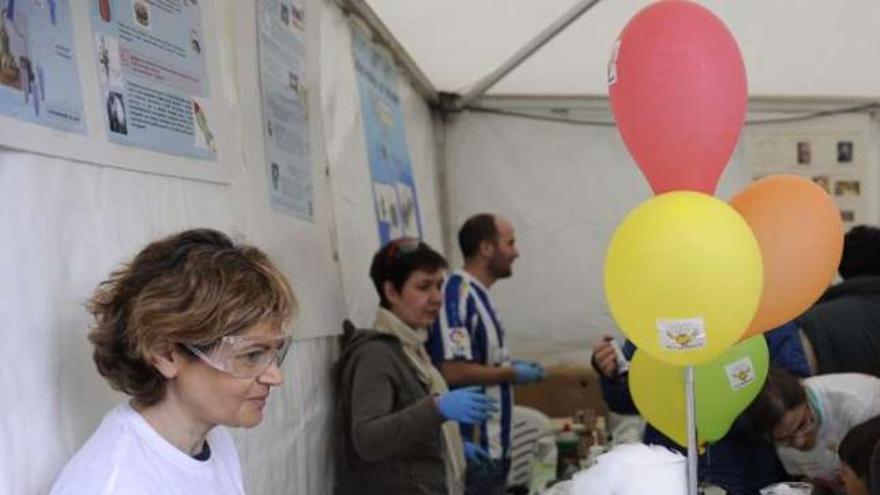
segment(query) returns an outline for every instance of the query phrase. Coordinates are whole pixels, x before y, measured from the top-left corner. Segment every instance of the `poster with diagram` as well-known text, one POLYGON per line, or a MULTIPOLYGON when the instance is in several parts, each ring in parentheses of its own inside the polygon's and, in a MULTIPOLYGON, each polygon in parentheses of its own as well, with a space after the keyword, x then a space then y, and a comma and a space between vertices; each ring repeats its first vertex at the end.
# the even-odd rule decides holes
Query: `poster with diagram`
POLYGON ((199 0, 95 0, 89 2, 94 39, 94 57, 99 77, 101 114, 105 119, 108 140, 115 143, 206 160, 215 160, 217 151, 214 117, 209 99, 209 88, 205 59, 207 46, 203 38, 199 0))
POLYGON ((314 220, 312 174, 306 80, 306 20, 303 0, 257 0, 260 78, 263 118, 263 135, 265 164, 269 181, 269 197, 272 208, 310 221, 314 220))
POLYGON ((76 59, 69 0, 0 0, 0 114, 20 120, 70 132, 85 134, 86 129, 80 80, 76 59))
POLYGON ((870 223, 866 186, 868 154, 866 132, 857 125, 843 126, 831 125, 826 127, 803 125, 787 129, 777 128, 764 129, 758 126, 745 132, 744 148, 745 158, 754 180, 773 174, 793 174, 808 178, 826 190, 838 206, 845 231, 860 223, 870 223))
POLYGON ((382 47, 373 43, 359 27, 353 25, 352 38, 356 76, 361 104, 361 111, 373 184, 373 193, 380 240, 381 244, 402 236, 421 238, 422 231, 418 203, 411 162, 406 141, 404 121, 398 91, 398 75, 392 56, 382 47))

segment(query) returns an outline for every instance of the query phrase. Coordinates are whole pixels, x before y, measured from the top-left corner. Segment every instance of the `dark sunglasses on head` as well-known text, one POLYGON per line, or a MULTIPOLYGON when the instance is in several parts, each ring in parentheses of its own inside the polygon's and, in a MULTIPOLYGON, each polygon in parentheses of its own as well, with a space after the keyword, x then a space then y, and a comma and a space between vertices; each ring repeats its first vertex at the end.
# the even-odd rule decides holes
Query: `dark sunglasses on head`
POLYGON ((418 238, 404 237, 393 240, 390 243, 390 247, 387 253, 386 261, 389 263, 395 262, 401 254, 410 254, 416 251, 419 247, 422 241, 418 238))

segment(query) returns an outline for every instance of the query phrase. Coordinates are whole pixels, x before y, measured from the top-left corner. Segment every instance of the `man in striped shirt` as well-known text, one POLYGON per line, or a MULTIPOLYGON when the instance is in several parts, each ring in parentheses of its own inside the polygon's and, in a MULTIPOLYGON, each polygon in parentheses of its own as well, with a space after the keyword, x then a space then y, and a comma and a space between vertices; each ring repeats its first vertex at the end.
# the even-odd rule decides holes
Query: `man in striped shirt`
POLYGON ((513 227, 509 221, 501 217, 483 213, 469 218, 459 230, 458 239, 465 262, 464 268, 451 274, 444 284, 444 306, 426 345, 433 360, 451 387, 481 386, 486 394, 499 402, 500 411, 484 424, 472 426, 461 425, 464 439, 481 446, 492 461, 481 467, 469 466, 467 481, 467 493, 477 495, 504 494, 510 462, 512 384, 537 382, 543 379, 544 369, 537 363, 511 360, 508 354, 503 327, 488 291, 496 281, 512 276, 512 264, 519 254, 516 247, 513 227))

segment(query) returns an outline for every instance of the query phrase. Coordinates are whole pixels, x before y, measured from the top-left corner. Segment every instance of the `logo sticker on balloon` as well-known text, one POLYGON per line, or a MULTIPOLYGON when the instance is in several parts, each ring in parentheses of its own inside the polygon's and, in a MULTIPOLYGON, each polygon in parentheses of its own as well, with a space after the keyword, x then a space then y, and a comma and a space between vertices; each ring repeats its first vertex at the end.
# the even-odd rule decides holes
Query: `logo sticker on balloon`
POLYGON ((739 390, 746 387, 757 379, 753 363, 749 357, 745 357, 735 362, 725 366, 725 370, 732 390, 739 390))
POLYGON ((661 343, 661 347, 670 350, 676 350, 699 349, 706 346, 707 341, 704 322, 702 316, 697 318, 679 319, 675 320, 661 319, 657 321, 657 326, 660 333, 661 343))
POLYGON ((610 86, 617 82, 617 61, 620 45, 620 40, 618 37, 615 41, 612 51, 607 67, 607 85, 610 86))

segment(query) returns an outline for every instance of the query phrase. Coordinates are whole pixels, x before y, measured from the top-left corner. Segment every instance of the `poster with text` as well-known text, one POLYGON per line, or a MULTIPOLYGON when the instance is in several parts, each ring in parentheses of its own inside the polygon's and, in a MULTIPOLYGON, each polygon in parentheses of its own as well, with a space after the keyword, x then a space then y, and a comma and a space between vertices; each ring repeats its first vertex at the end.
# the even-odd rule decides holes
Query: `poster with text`
POLYGON ((94 35, 94 57, 99 75, 101 114, 105 116, 108 141, 177 155, 209 160, 216 160, 217 144, 214 132, 215 118, 211 111, 205 59, 207 47, 203 37, 199 0, 91 0, 91 17, 94 35))
POLYGON ((263 123, 264 153, 269 181, 269 198, 273 208, 310 221, 314 219, 310 138, 307 107, 305 21, 304 0, 257 0, 257 18, 259 38, 259 59, 263 123))
POLYGON ((354 61, 361 105, 361 109, 373 185, 373 193, 380 240, 382 245, 400 236, 421 237, 422 230, 414 178, 406 140, 403 114, 397 89, 398 81, 397 71, 390 53, 374 43, 357 27, 352 27, 354 61))
POLYGON ((61 130, 85 134, 86 127, 80 81, 75 54, 70 7, 68 0, 0 0, 0 114, 61 130))

